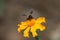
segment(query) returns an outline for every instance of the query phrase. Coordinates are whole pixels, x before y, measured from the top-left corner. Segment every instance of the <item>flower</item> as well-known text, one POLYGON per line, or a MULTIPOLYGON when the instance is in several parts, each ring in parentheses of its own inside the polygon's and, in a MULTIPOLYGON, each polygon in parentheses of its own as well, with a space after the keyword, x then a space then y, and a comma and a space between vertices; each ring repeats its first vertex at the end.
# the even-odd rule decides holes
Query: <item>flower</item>
POLYGON ((38 36, 38 34, 36 32, 37 29, 40 29, 40 31, 44 31, 45 30, 45 26, 40 23, 45 23, 46 21, 45 22, 45 17, 40 17, 36 19, 34 19, 34 18, 30 20, 25 20, 27 21, 22 22, 19 24, 18 25, 18 29, 17 30, 19 34, 22 30, 24 30, 23 34, 24 32, 23 36, 25 37, 29 37, 29 32, 31 32, 33 37, 38 36))

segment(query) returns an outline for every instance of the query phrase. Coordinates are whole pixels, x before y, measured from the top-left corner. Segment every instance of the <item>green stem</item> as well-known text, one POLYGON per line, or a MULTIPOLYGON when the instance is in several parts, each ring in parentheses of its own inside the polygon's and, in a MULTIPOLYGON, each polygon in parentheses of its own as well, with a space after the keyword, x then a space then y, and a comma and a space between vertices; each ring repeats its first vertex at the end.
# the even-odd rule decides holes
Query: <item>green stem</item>
POLYGON ((35 32, 37 32, 38 36, 35 37, 36 40, 40 40, 40 36, 39 33, 40 35, 40 30, 39 29, 35 32))

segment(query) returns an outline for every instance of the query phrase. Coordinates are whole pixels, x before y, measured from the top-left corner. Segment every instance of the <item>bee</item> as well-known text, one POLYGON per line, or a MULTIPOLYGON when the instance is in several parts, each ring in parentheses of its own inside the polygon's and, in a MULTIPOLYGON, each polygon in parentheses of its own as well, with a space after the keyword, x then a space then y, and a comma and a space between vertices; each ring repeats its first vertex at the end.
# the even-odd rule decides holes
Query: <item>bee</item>
POLYGON ((34 18, 32 15, 33 13, 33 11, 31 11, 29 16, 28 17, 27 16, 28 15, 23 14, 23 16, 26 16, 27 18, 27 20, 30 20, 34 18))

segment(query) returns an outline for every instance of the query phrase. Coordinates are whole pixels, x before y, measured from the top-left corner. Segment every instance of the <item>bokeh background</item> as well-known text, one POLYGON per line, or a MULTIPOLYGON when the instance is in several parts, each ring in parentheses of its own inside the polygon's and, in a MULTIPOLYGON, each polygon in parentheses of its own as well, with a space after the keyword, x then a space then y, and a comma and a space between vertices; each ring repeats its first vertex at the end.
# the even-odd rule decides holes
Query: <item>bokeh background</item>
POLYGON ((29 37, 31 38, 24 38, 21 31, 20 35, 19 33, 18 35, 17 28, 19 27, 16 25, 22 21, 26 20, 26 17, 25 17, 21 15, 26 14, 28 16, 32 10, 33 12, 32 16, 35 18, 43 16, 46 18, 46 24, 45 22, 46 30, 42 32, 40 32, 40 39, 43 40, 60 40, 60 0, 0 0, 0 40, 34 40, 36 39, 31 36, 29 37))

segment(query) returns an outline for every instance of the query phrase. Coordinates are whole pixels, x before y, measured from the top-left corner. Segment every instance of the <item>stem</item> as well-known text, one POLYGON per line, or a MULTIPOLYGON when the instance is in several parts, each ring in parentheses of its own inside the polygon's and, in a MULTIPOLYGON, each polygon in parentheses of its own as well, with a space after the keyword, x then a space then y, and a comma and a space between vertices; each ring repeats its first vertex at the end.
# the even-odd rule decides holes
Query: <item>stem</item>
POLYGON ((35 37, 36 40, 40 40, 40 36, 39 33, 40 35, 40 30, 38 28, 37 31, 36 31, 38 35, 38 36, 35 37))

